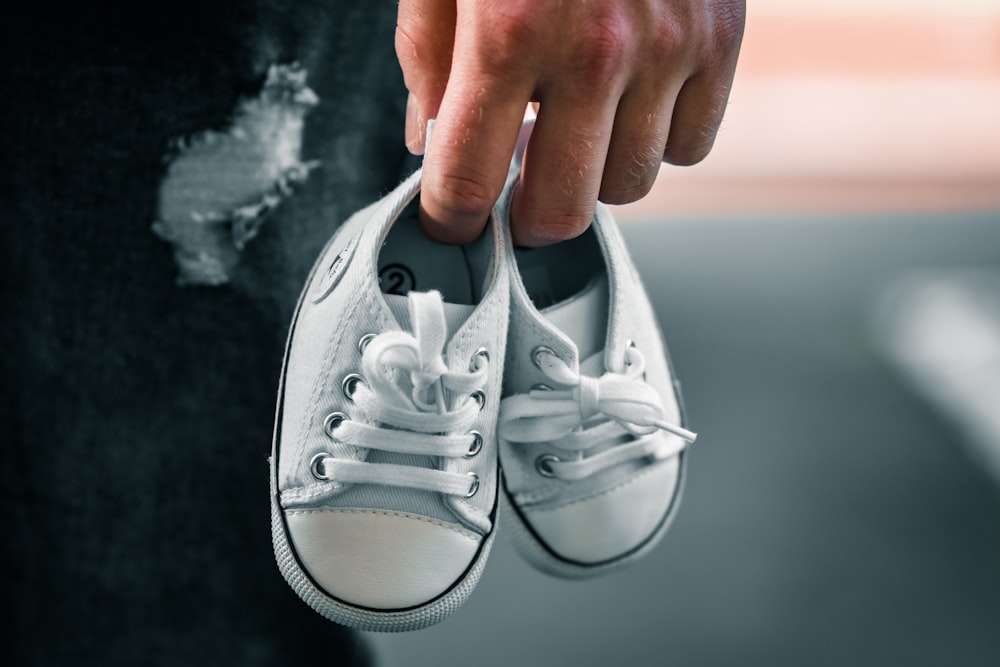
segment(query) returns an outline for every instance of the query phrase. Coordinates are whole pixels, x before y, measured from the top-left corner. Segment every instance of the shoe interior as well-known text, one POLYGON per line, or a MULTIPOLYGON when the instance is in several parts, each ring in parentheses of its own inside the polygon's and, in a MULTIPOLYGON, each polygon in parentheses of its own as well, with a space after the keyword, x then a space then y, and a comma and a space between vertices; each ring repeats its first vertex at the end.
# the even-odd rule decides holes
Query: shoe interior
POLYGON ((404 296, 411 291, 438 290, 446 303, 476 305, 488 287, 493 273, 494 242, 492 229, 489 225, 481 236, 471 243, 461 246, 440 244, 428 238, 421 229, 418 216, 419 202, 413 201, 388 232, 378 258, 379 282, 383 293, 404 296))
POLYGON ((540 248, 516 248, 515 252, 518 268, 527 292, 535 306, 540 310, 565 301, 581 293, 599 276, 605 273, 605 262, 595 234, 591 229, 577 238, 540 248))

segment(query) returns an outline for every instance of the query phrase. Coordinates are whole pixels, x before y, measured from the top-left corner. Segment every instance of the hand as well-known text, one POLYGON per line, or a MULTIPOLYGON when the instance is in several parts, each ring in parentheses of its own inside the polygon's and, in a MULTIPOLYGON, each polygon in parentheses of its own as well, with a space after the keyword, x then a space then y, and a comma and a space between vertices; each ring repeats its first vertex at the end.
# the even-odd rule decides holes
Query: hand
POLYGON ((465 243, 479 236, 502 189, 528 102, 537 102, 537 121, 527 149, 511 213, 512 230, 516 244, 539 247, 583 234, 591 222, 597 199, 612 204, 630 203, 646 195, 654 183, 661 160, 680 165, 695 164, 709 153, 723 116, 733 78, 745 20, 745 0, 400 0, 395 43, 410 98, 407 111, 407 145, 413 153, 422 153, 427 119, 436 119, 422 182, 421 217, 426 234, 442 242, 465 243))

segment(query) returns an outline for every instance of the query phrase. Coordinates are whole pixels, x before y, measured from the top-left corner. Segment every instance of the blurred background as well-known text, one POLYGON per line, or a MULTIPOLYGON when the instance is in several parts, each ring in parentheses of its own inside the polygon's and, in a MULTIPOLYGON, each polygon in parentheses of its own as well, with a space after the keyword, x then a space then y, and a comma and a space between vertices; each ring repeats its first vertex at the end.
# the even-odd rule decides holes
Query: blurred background
POLYGON ((1000 665, 1000 4, 993 0, 751 0, 739 69, 725 122, 712 156, 693 168, 665 167, 651 196, 616 212, 650 291, 684 386, 690 421, 701 437, 692 449, 686 498, 674 527, 651 557, 626 571, 593 581, 565 582, 544 576, 520 561, 501 533, 483 580, 465 607, 437 627, 402 635, 365 636, 382 666, 457 665, 1000 665))

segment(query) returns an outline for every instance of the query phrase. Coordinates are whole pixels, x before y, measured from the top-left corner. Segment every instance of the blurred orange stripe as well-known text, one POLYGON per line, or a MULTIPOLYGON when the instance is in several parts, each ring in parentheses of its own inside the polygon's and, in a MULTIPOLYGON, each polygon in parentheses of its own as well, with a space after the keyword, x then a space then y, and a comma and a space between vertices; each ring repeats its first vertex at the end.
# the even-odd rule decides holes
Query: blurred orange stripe
POLYGON ((958 180, 944 179, 816 179, 694 178, 677 178, 678 172, 663 172, 650 196, 631 205, 614 207, 616 218, 623 222, 637 220, 662 220, 710 216, 814 215, 995 212, 1000 223, 1000 180, 986 176, 979 179, 958 180))
POLYGON ((899 15, 803 16, 756 14, 749 10, 743 46, 741 51, 738 77, 793 77, 830 76, 871 77, 875 78, 920 76, 965 77, 1000 77, 1000 12, 990 16, 899 15))
POLYGON ((909 12, 901 5, 896 15, 849 11, 848 7, 787 11, 751 5, 731 102, 716 147, 704 163, 685 169, 665 165, 648 197, 615 211, 621 220, 714 216, 936 212, 992 212, 1000 223, 1000 135, 995 127, 1000 116, 1000 1, 995 11, 976 14, 909 12))

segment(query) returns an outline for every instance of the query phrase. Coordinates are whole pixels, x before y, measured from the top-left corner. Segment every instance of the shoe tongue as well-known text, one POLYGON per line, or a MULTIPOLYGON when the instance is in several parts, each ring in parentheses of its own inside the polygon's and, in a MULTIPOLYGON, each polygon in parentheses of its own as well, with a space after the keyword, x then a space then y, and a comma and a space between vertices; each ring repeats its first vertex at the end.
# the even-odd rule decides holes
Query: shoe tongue
POLYGON ((608 276, 603 272, 597 276, 582 290, 574 296, 542 310, 541 314, 558 329, 567 335, 577 346, 579 359, 584 360, 602 351, 606 345, 609 302, 608 276))
MULTIPOLYGON (((451 339, 455 333, 469 317, 475 309, 475 305, 458 304, 442 302, 445 317, 447 333, 447 339, 451 339)), ((407 296, 392 294, 383 294, 385 301, 401 328, 406 331, 413 332, 410 316, 408 300, 407 296)))
POLYGON ((589 377, 599 377, 606 372, 604 354, 603 349, 587 357, 580 360, 580 374, 589 377))

